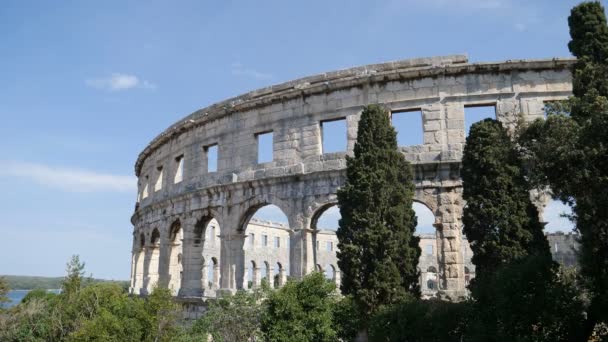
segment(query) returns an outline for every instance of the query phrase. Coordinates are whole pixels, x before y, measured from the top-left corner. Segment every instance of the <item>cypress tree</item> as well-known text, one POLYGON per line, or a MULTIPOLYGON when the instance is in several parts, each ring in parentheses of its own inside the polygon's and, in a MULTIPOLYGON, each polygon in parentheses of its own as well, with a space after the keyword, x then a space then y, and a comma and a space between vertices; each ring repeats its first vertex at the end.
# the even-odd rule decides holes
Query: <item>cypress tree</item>
POLYGON ((556 197, 572 206, 576 228, 580 235, 579 263, 585 284, 591 295, 591 303, 587 315, 588 319, 586 329, 588 335, 598 321, 608 322, 608 209, 608 125, 608 26, 603 6, 598 2, 585 2, 573 8, 568 19, 570 28, 571 40, 568 45, 573 55, 578 58, 572 70, 573 78, 573 96, 567 102, 565 107, 571 108, 570 114, 549 115, 545 122, 539 121, 533 123, 522 136, 522 142, 529 154, 533 167, 531 174, 534 180, 540 187, 549 186, 556 197))
MULTIPOLYGON (((578 126, 578 137, 574 150, 568 153, 571 167, 581 170, 562 183, 550 184, 564 199, 571 199, 576 220, 576 228, 581 235, 581 247, 579 259, 582 273, 592 294, 589 327, 599 321, 608 322, 608 132, 608 26, 603 6, 598 2, 589 2, 577 6, 572 9, 569 21, 571 35, 570 50, 579 60, 575 65, 573 75, 573 92, 574 96, 571 100, 572 111, 571 116, 578 126)), ((564 179, 550 174, 549 179, 564 179)))
POLYGON ((529 187, 525 178, 521 159, 514 143, 501 123, 492 119, 486 119, 473 125, 467 138, 462 161, 463 196, 466 203, 463 214, 464 231, 474 253, 472 261, 476 266, 476 277, 481 283, 486 275, 490 276, 502 266, 534 254, 543 255, 550 259, 550 253, 548 243, 543 233, 543 226, 540 222, 537 209, 532 202, 529 195, 529 187))
POLYGON ((396 133, 390 122, 389 113, 379 105, 370 105, 365 108, 360 117, 357 141, 354 147, 354 157, 347 157, 346 182, 338 192, 338 202, 342 216, 337 233, 339 241, 338 264, 342 273, 341 291, 346 295, 352 295, 362 316, 366 318, 382 306, 413 296, 419 297, 418 273, 416 268, 420 254, 419 238, 414 235, 417 220, 412 207, 414 189, 412 168, 397 148, 396 133))
POLYGON ((487 119, 473 125, 467 138, 462 161, 463 198, 466 202, 463 214, 464 231, 473 252, 472 262, 476 265, 476 276, 469 287, 475 302, 475 322, 470 329, 482 340, 510 341, 515 340, 551 340, 561 333, 554 323, 556 314, 575 311, 567 301, 564 305, 563 295, 566 291, 556 283, 556 264, 552 261, 549 247, 537 209, 530 199, 529 187, 519 150, 507 131, 499 121, 487 119))

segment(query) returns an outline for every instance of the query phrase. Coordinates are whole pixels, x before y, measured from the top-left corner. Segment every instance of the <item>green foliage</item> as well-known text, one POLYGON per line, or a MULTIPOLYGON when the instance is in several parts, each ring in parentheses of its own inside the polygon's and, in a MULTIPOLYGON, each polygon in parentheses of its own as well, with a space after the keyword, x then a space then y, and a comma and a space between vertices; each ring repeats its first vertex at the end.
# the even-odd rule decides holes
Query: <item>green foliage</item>
POLYGON ((327 281, 321 273, 315 272, 306 276, 299 282, 289 281, 280 289, 270 294, 265 303, 266 309, 261 322, 261 330, 266 341, 294 341, 298 342, 311 341, 336 341, 337 335, 333 325, 333 309, 337 299, 336 288, 334 284, 327 281))
POLYGON ((388 111, 377 105, 369 105, 363 111, 359 122, 358 137, 354 149, 354 157, 347 157, 346 182, 337 194, 341 217, 337 234, 339 240, 337 256, 342 275, 341 291, 346 295, 352 295, 360 309, 361 315, 369 315, 383 305, 397 302, 411 294, 419 296, 417 264, 420 255, 419 238, 413 235, 417 222, 412 206, 414 190, 412 167, 397 149, 396 132, 391 125, 388 111))
POLYGON ((587 57, 595 61, 603 62, 608 56, 608 27, 606 23, 606 18, 604 13, 604 9, 599 1, 585 2, 573 8, 568 19, 570 33, 572 40, 567 44, 573 55, 579 58, 587 57))
POLYGON ((349 295, 340 299, 334 306, 333 321, 333 325, 336 330, 337 336, 343 341, 354 341, 363 324, 361 322, 361 315, 358 311, 358 308, 355 302, 349 295))
POLYGON ((557 265, 548 268, 545 256, 532 255, 499 267, 492 275, 485 277, 485 284, 477 289, 483 293, 478 295, 483 298, 492 298, 481 303, 473 303, 471 307, 474 319, 470 319, 467 328, 467 339, 474 341, 571 341, 584 340, 580 335, 583 319, 583 301, 572 277, 559 271, 557 265))
POLYGON ((168 341, 180 333, 177 319, 182 310, 173 302, 170 291, 157 289, 145 300, 135 297, 130 297, 119 283, 90 283, 83 281, 84 265, 76 256, 68 264, 68 271, 63 283, 63 292, 57 295, 41 290, 32 290, 20 304, 0 314, 0 341, 168 341))
MULTIPOLYGON (((63 277, 49 277, 27 276, 22 276, 7 275, 3 276, 11 289, 16 290, 46 289, 60 289, 65 278, 63 277)), ((121 281, 98 279, 93 279, 90 281, 94 283, 107 282, 113 282, 118 283, 122 286, 128 288, 129 284, 129 281, 121 281)))
POLYGON ((455 303, 447 302, 436 299, 431 300, 413 300, 404 302, 386 307, 373 317, 370 324, 369 335, 370 341, 456 341, 463 341, 466 319, 469 314, 469 302, 455 303))
POLYGON ((598 2, 587 2, 574 7, 569 18, 571 41, 568 46, 578 60, 573 69, 573 97, 568 100, 570 115, 551 115, 545 122, 539 121, 533 123, 520 139, 528 158, 531 178, 539 187, 550 187, 554 195, 563 201, 572 205, 576 228, 581 236, 579 262, 583 278, 591 297, 591 305, 588 309, 588 321, 585 328, 589 335, 598 322, 608 322, 608 210, 608 133, 608 60, 608 27, 603 6, 598 2))
MULTIPOLYGON (((472 283, 485 283, 484 277, 492 273, 501 266, 525 257, 530 254, 541 254, 550 261, 549 247, 543 232, 543 226, 538 219, 538 211, 530 199, 529 186, 524 174, 523 163, 514 143, 501 123, 492 119, 487 119, 472 125, 465 147, 462 162, 463 196, 467 204, 463 214, 464 231, 474 253, 472 261, 476 266, 476 278, 472 283)), ((474 296, 476 286, 472 286, 474 296)))
POLYGON ((8 296, 7 296, 10 289, 8 284, 5 278, 4 277, 0 277, 0 309, 1 309, 3 304, 9 302, 8 296))
POLYGON ((262 289, 257 289, 252 292, 239 291, 233 296, 224 297, 210 303, 208 310, 204 316, 195 322, 191 330, 191 336, 196 336, 202 338, 211 335, 214 341, 246 341, 253 340, 260 337, 260 327, 262 315, 264 311, 262 300, 267 296, 268 292, 267 287, 262 289))

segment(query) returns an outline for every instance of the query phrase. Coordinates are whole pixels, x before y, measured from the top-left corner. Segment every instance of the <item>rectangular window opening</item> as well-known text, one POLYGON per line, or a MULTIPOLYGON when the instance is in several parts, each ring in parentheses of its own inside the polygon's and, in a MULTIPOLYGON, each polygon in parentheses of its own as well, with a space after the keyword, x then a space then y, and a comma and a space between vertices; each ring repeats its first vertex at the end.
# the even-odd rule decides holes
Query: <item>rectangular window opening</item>
POLYGON ((278 248, 276 249, 280 248, 280 237, 275 237, 274 240, 274 248, 278 248))
POLYGON ((424 129, 423 127, 422 112, 420 108, 415 110, 410 110, 394 112, 391 113, 391 121, 393 126, 397 132, 397 140, 398 146, 404 146, 421 145, 424 143, 423 138, 424 129))
POLYGON ((263 235, 263 246, 266 247, 268 246, 268 237, 267 235, 263 235))
POLYGON ((163 175, 163 167, 161 166, 160 165, 157 169, 158 173, 157 180, 154 189, 156 191, 158 191, 162 189, 163 175))
POLYGON ((345 152, 347 149, 347 130, 346 119, 335 119, 337 120, 322 121, 320 122, 322 137, 322 154, 328 153, 339 152, 345 152))
POLYGON ((142 195, 141 198, 144 199, 148 197, 148 189, 149 177, 147 174, 145 177, 145 182, 144 187, 142 191, 142 195))
POLYGON ((214 145, 209 145, 204 148, 207 160, 207 171, 208 173, 215 172, 217 171, 218 163, 218 145, 216 144, 212 144, 214 145))
POLYGON ((427 255, 433 255, 433 245, 429 245, 431 244, 425 246, 425 251, 427 255))
POLYGON ((257 161, 260 163, 273 162, 273 132, 265 132, 256 134, 258 157, 257 161))
POLYGON ((181 155, 175 158, 176 165, 177 163, 176 171, 174 179, 174 183, 178 183, 182 181, 183 179, 183 159, 184 161, 183 155, 181 155))
POLYGON ((255 245, 255 237, 254 233, 251 233, 250 236, 250 244, 251 250, 253 250, 255 245))
POLYGON ((331 252, 333 249, 333 242, 329 241, 327 241, 326 244, 326 250, 327 252, 331 252))
POLYGON ((478 105, 466 106, 464 107, 465 125, 465 133, 468 137, 470 129, 473 124, 488 118, 492 119, 496 119, 496 104, 486 104, 484 105, 478 105))

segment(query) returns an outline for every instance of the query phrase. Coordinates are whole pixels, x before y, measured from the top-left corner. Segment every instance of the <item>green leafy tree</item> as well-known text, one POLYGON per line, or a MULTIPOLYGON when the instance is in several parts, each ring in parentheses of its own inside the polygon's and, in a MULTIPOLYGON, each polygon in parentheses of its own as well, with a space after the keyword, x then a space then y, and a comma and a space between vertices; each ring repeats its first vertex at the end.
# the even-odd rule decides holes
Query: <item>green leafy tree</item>
POLYGON ((464 340, 464 333, 468 317, 471 310, 469 302, 454 303, 437 299, 419 300, 399 303, 384 307, 371 318, 370 329, 370 341, 418 341, 422 342, 435 341, 439 342, 450 341, 459 342, 464 340))
POLYGON ((170 341, 172 336, 178 332, 178 328, 177 323, 181 313, 180 307, 173 301, 173 297, 171 292, 168 288, 155 287, 146 300, 145 308, 151 320, 150 327, 154 341, 170 341))
POLYGON ((591 304, 588 310, 588 320, 585 330, 590 334, 597 322, 608 322, 608 210, 608 133, 608 31, 608 27, 604 9, 600 2, 585 2, 573 8, 568 19, 571 37, 569 49, 578 58, 573 68, 573 96, 568 101, 567 106, 570 110, 570 115, 564 114, 550 115, 545 122, 537 121, 523 134, 521 141, 529 156, 530 164, 532 168, 531 177, 540 187, 549 186, 556 197, 563 201, 572 205, 576 229, 580 234, 580 250, 579 261, 581 272, 591 297, 591 304))
POLYGON ((81 287, 83 281, 84 275, 85 263, 80 261, 79 255, 73 255, 70 261, 66 265, 66 276, 62 283, 62 294, 69 296, 67 297, 77 294, 81 287))
POLYGON ((341 291, 346 295, 351 295, 358 307, 362 317, 367 317, 383 305, 397 302, 411 296, 419 297, 418 273, 416 268, 420 254, 419 238, 414 235, 417 220, 412 207, 414 191, 412 167, 397 149, 396 133, 390 122, 389 112, 377 105, 368 105, 363 111, 360 118, 357 139, 354 148, 354 157, 347 157, 346 182, 337 194, 341 217, 337 234, 339 240, 337 256, 342 275, 341 291))
POLYGON ((265 301, 266 310, 261 322, 261 330, 265 339, 269 341, 293 341, 297 342, 314 341, 337 341, 337 333, 333 325, 333 311, 337 298, 336 288, 334 284, 327 281, 321 273, 315 272, 306 276, 299 282, 289 281, 280 289, 270 294, 269 298, 265 301))
POLYGON ((485 275, 490 275, 503 265, 533 254, 544 255, 550 265, 550 253, 548 243, 543 233, 543 226, 540 222, 538 211, 530 199, 529 188, 524 172, 523 163, 514 142, 500 122, 492 119, 487 119, 472 125, 464 150, 462 162, 463 197, 467 203, 463 215, 464 231, 473 251, 472 261, 476 266, 476 277, 472 283, 483 283, 485 275))
POLYGON ((212 336, 214 341, 252 341, 260 337, 260 329, 261 319, 264 312, 263 300, 268 294, 268 286, 261 289, 257 289, 251 292, 239 291, 233 296, 224 297, 210 303, 208 310, 203 317, 196 321, 191 330, 190 335, 205 340, 208 335, 212 336))

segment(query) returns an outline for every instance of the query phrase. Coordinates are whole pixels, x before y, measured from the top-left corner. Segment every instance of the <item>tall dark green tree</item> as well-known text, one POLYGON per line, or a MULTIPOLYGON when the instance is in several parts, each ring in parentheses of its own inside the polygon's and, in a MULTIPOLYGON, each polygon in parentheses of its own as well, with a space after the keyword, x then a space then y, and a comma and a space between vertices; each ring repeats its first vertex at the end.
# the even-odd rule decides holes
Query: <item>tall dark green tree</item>
POLYGON ((390 122, 389 112, 377 105, 370 105, 363 110, 359 123, 357 142, 354 147, 354 157, 347 157, 346 182, 338 192, 338 200, 341 216, 337 233, 339 241, 338 264, 342 272, 341 291, 347 295, 352 295, 361 313, 365 317, 385 304, 394 303, 410 296, 419 297, 418 273, 416 268, 420 254, 419 238, 414 235, 417 220, 412 207, 414 191, 412 167, 397 149, 396 133, 390 122))
POLYGON ((467 203, 463 215, 464 230, 474 254, 471 261, 476 265, 476 277, 482 283, 484 275, 490 275, 502 266, 523 258, 531 254, 541 254, 550 259, 550 253, 548 243, 543 233, 543 226, 540 222, 538 211, 530 199, 529 186, 525 177, 522 161, 513 141, 501 123, 491 118, 473 124, 467 138, 462 161, 463 197, 467 203))
POLYGON ((556 197, 572 205, 577 230, 581 236, 581 245, 579 259, 582 274, 592 298, 588 314, 588 332, 599 321, 608 322, 608 209, 608 127, 608 27, 604 7, 598 2, 585 2, 573 8, 568 19, 570 28, 571 40, 568 46, 577 60, 572 70, 573 76, 573 96, 568 101, 568 105, 571 109, 570 114, 550 115, 545 122, 537 121, 522 135, 522 144, 530 154, 533 168, 531 174, 539 186, 549 186, 556 197))
POLYGON ((472 261, 476 266, 476 276, 470 287, 473 296, 476 317, 469 328, 476 340, 487 341, 543 341, 568 340, 577 328, 580 316, 572 298, 566 298, 573 292, 559 281, 557 265, 552 261, 549 247, 537 209, 530 199, 530 185, 526 176, 523 160, 517 145, 501 123, 492 118, 473 124, 466 142, 462 163, 463 195, 466 202, 463 215, 464 230, 473 251, 472 261), (570 320, 555 324, 563 313, 568 313, 570 320))

